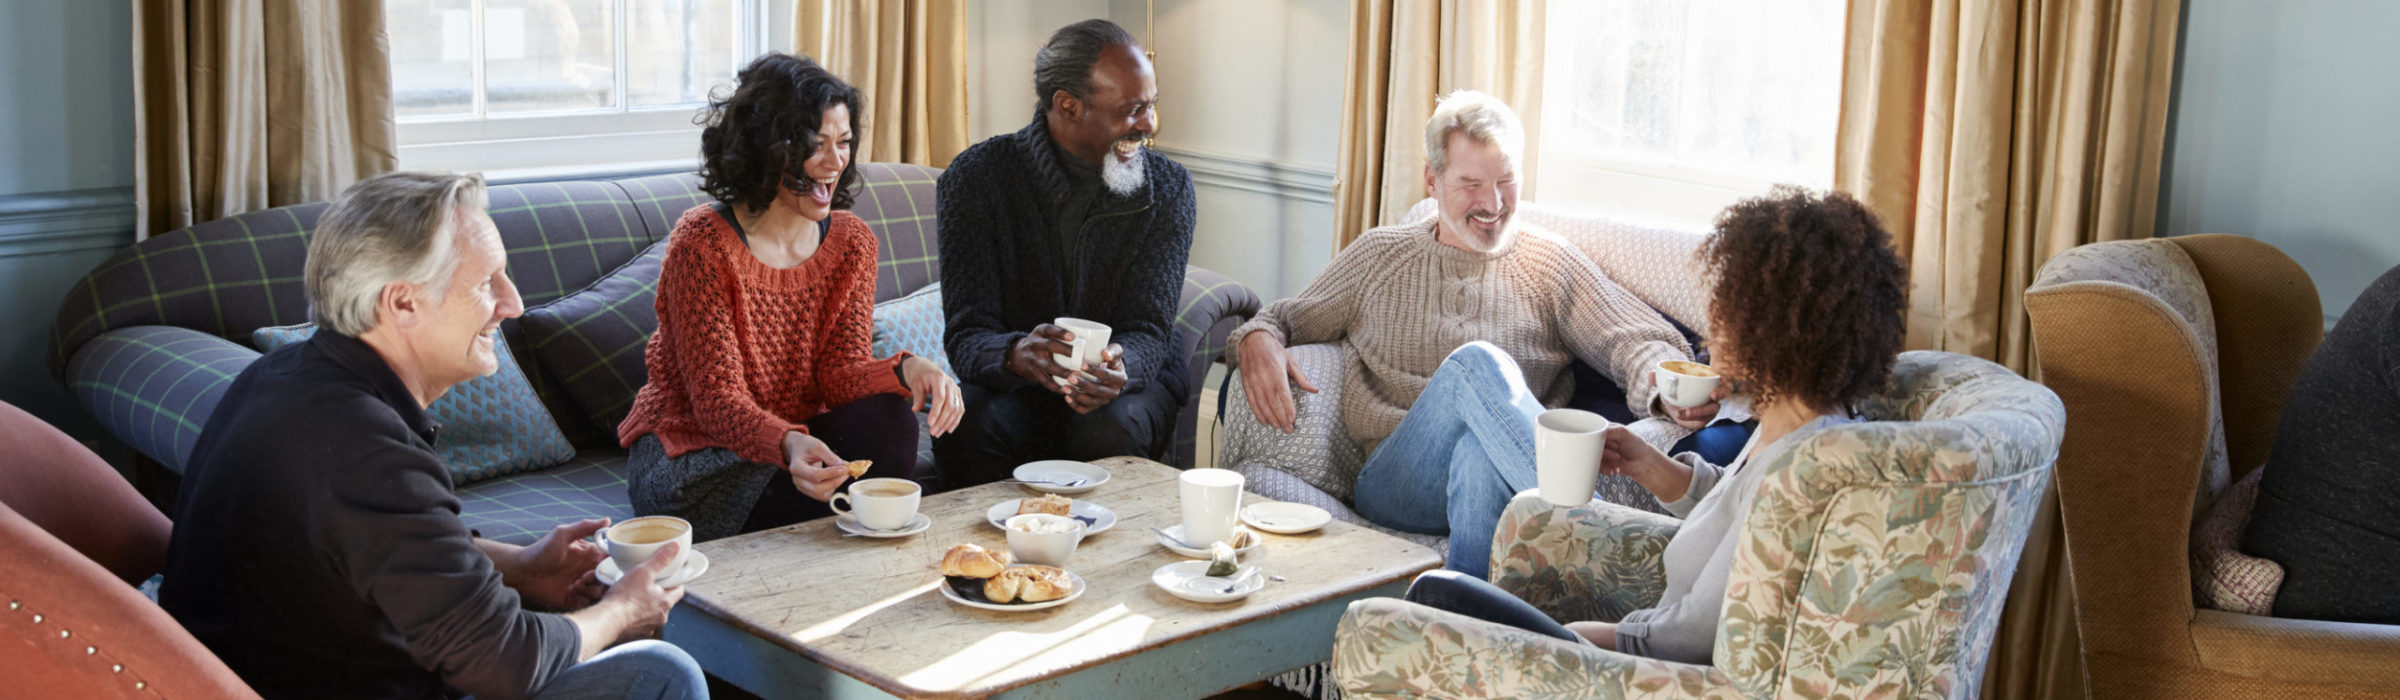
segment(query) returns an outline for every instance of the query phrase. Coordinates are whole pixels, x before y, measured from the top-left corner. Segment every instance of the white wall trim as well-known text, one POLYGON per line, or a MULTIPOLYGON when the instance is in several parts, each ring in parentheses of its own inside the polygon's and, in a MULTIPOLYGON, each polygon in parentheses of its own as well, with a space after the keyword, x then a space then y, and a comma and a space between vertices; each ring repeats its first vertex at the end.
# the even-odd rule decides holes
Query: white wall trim
POLYGON ((0 258, 4 258, 124 247, 134 242, 135 208, 133 190, 130 186, 9 195, 0 195, 0 258))
POLYGON ((1190 173, 1196 185, 1208 185, 1268 194, 1306 202, 1332 203, 1335 172, 1332 168, 1295 162, 1252 158, 1195 149, 1161 146, 1154 149, 1183 165, 1190 173))

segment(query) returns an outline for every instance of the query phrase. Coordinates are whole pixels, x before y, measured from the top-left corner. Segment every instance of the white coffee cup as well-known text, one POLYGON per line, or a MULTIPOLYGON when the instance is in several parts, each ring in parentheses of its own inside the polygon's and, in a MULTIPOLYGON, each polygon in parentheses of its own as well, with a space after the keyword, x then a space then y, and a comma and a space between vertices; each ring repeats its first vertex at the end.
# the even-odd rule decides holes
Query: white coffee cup
POLYGON ((921 497, 921 487, 913 481, 900 478, 874 478, 855 481, 843 492, 836 492, 828 502, 836 513, 854 516, 862 526, 878 530, 896 530, 906 527, 917 513, 921 497))
MULTIPOLYGON (((1074 340, 1068 342, 1073 348, 1073 356, 1054 353, 1053 358, 1058 365, 1071 371, 1083 369, 1086 365, 1101 365, 1112 331, 1111 326, 1083 319, 1062 316, 1054 319, 1053 324, 1065 329, 1074 334, 1074 340)), ((1065 385, 1066 379, 1054 377, 1054 381, 1065 385)))
POLYGON ((1087 530, 1083 522, 1070 517, 1038 513, 1014 515, 1003 522, 1011 552, 1016 560, 1025 563, 1063 566, 1076 549, 1087 530))
POLYGON ((692 548, 692 527, 688 521, 674 516, 655 515, 625 519, 597 532, 601 545, 621 571, 629 571, 649 561, 659 549, 670 543, 679 544, 675 558, 658 576, 662 580, 680 571, 692 548))
POLYGON ((1232 539, 1244 481, 1242 474, 1231 470, 1215 468, 1194 468, 1182 472, 1179 477, 1183 538, 1185 542, 1198 547, 1206 547, 1215 542, 1232 539))
POLYGON ((1683 360, 1665 360, 1659 362, 1653 371, 1658 395, 1662 401, 1669 405, 1684 408, 1702 405, 1709 401, 1721 378, 1714 368, 1702 363, 1683 360))
POLYGON ((1538 491, 1543 500, 1557 506, 1569 507, 1586 505, 1593 496, 1604 447, 1603 433, 1610 424, 1606 418, 1591 412, 1573 409, 1554 409, 1538 414, 1535 441, 1538 491))

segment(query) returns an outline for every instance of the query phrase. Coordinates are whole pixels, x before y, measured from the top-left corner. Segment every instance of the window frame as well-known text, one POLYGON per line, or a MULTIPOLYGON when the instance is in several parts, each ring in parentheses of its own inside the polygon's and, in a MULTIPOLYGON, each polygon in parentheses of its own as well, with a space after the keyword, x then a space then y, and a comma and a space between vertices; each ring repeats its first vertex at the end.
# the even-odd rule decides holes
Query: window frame
MULTIPOLYGON (((479 20, 471 25, 476 114, 395 118, 400 169, 481 172, 493 183, 567 179, 588 176, 685 171, 698 167, 699 109, 691 106, 634 107, 627 103, 626 0, 610 0, 615 11, 614 76, 618 106, 601 109, 501 114, 483 113, 483 25, 479 20)), ((742 23, 736 47, 736 68, 767 51, 790 50, 789 32, 771 33, 769 27, 791 25, 794 0, 736 0, 742 23)), ((470 0, 470 13, 481 18, 485 0, 470 0)))

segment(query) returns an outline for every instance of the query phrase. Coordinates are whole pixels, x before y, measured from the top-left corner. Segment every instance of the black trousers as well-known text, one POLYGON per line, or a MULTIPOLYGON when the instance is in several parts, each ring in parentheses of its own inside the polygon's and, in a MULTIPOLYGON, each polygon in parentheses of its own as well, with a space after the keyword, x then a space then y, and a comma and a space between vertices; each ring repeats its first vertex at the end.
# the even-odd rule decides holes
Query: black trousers
POLYGON ((1170 392, 1154 383, 1125 394, 1087 414, 1076 414, 1061 395, 1031 385, 1007 391, 996 391, 979 385, 962 384, 966 412, 957 431, 934 440, 935 468, 946 491, 1009 478, 1016 465, 1046 459, 1092 460, 1117 456, 1135 456, 1162 461, 1172 442, 1175 417, 1180 406, 1170 392))
POLYGON ((1491 583, 1456 571, 1434 570, 1422 574, 1414 580, 1404 594, 1404 600, 1435 608, 1574 642, 1584 642, 1583 638, 1538 609, 1491 583))
MULTIPOLYGON (((873 460, 874 464, 865 478, 909 478, 915 471, 919 432, 918 423, 910 409, 910 397, 888 393, 871 395, 837 407, 804 422, 812 436, 826 443, 831 451, 846 461, 873 460)), ((778 465, 778 471, 752 509, 741 532, 750 532, 833 515, 828 503, 811 499, 799 491, 786 471, 778 465)))

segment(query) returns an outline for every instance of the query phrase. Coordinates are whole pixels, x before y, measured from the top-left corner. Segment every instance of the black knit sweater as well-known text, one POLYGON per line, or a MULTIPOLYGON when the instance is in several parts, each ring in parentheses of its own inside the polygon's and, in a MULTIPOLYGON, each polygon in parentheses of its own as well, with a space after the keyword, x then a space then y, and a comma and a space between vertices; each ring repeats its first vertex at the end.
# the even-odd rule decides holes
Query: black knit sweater
POLYGON ((1176 308, 1183 286, 1195 218, 1194 192, 1186 169, 1167 158, 1144 148, 1146 182, 1129 197, 1101 190, 1076 240, 1063 240, 1052 222, 1069 193, 1069 179, 1057 160, 1043 117, 1018 132, 994 137, 962 151, 940 176, 937 188, 938 239, 946 320, 945 347, 960 379, 1002 391, 1026 385, 1027 381, 1005 369, 1012 345, 1036 326, 1066 315, 1107 324, 1112 330, 1110 341, 1124 347, 1129 393, 1159 381, 1180 400, 1188 395, 1181 358, 1173 357, 1176 308))

